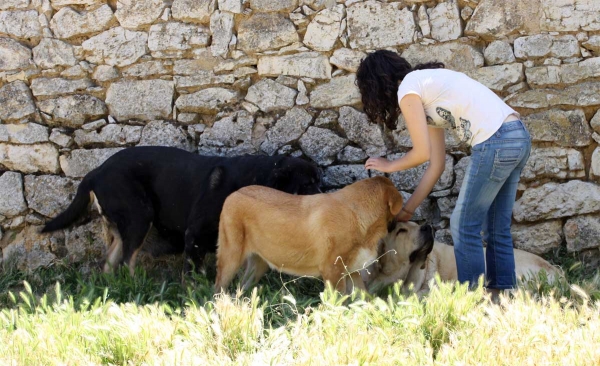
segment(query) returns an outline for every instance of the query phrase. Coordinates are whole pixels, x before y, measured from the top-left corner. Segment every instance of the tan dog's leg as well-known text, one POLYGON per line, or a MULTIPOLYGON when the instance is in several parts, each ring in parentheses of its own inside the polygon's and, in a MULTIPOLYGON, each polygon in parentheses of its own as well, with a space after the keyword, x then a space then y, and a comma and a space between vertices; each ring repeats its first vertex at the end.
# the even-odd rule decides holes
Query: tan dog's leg
POLYGON ((123 257, 123 243, 119 232, 116 226, 108 221, 106 218, 102 219, 105 241, 108 247, 109 243, 110 245, 107 252, 107 258, 104 267, 104 272, 108 273, 114 270, 123 257))
POLYGON ((217 272, 215 286, 215 292, 224 292, 235 276, 238 270, 242 264, 246 256, 244 252, 243 241, 243 229, 238 224, 227 218, 221 218, 218 238, 217 255, 217 272))
POLYGON ((247 267, 242 280, 243 285, 242 287, 243 291, 249 290, 252 286, 256 284, 261 277, 269 270, 269 265, 258 255, 254 254, 247 259, 246 263, 247 267))
POLYGON ((347 292, 352 292, 352 290, 359 289, 365 292, 368 292, 363 280, 360 274, 360 272, 352 272, 350 275, 351 279, 352 280, 347 282, 352 285, 348 290, 347 288, 347 292))
POLYGON ((133 277, 135 270, 135 266, 137 258, 137 256, 143 245, 148 237, 148 235, 150 232, 152 228, 153 223, 150 223, 150 225, 142 243, 134 252, 128 264, 127 264, 129 268, 130 272, 130 275, 133 277))
POLYGON ((346 279, 347 277, 345 274, 345 268, 342 262, 341 258, 338 258, 335 264, 327 266, 321 269, 321 275, 323 279, 326 283, 328 282, 335 287, 337 291, 343 294, 347 293, 346 279))

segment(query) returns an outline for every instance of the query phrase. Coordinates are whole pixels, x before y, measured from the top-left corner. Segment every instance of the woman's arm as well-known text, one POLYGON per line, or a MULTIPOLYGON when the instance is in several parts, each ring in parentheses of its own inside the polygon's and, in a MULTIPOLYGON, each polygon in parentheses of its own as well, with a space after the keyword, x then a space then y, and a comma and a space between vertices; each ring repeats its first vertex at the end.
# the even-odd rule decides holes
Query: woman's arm
POLYGON ((445 169, 445 148, 444 129, 430 127, 429 130, 430 141, 431 141, 430 163, 419 183, 417 187, 409 199, 405 202, 403 210, 398 216, 398 220, 403 221, 408 220, 423 201, 427 197, 445 169))
POLYGON ((368 169, 373 169, 388 173, 412 168, 422 164, 430 159, 431 149, 431 144, 428 127, 424 110, 421 99, 418 95, 412 94, 408 94, 401 99, 400 104, 401 111, 403 115, 413 144, 413 148, 401 158, 391 161, 384 158, 369 158, 364 166, 368 169))

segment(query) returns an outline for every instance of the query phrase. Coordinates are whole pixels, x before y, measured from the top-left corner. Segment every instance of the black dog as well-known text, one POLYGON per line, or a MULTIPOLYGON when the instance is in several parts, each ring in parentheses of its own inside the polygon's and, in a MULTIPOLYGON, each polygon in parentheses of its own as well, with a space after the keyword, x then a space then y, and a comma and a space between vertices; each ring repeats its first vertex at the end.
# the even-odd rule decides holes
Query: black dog
POLYGON ((320 192, 320 173, 316 166, 302 159, 283 156, 256 156, 222 157, 202 156, 179 149, 168 147, 134 147, 118 152, 84 177, 70 206, 45 226, 41 232, 49 232, 68 227, 84 213, 92 201, 102 216, 105 241, 109 249, 104 270, 108 271, 118 264, 127 264, 133 274, 136 256, 152 225, 171 243, 172 248, 165 248, 165 252, 184 252, 197 268, 201 266, 205 253, 215 252, 219 219, 223 204, 229 194, 247 185, 263 185, 294 194, 312 194, 320 192))

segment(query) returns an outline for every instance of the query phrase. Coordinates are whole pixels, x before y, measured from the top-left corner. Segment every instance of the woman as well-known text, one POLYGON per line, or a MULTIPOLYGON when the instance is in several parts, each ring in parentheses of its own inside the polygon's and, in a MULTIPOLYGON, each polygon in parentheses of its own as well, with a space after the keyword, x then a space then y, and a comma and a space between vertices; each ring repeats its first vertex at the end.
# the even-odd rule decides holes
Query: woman
POLYGON ((398 216, 398 221, 407 221, 430 192, 444 170, 445 160, 445 147, 444 130, 451 130, 462 142, 470 145, 472 154, 451 220, 451 227, 459 281, 474 286, 487 269, 485 285, 495 299, 501 290, 514 288, 516 284, 513 245, 510 229, 512 212, 520 174, 529 156, 531 145, 529 134, 518 114, 485 86, 461 73, 445 69, 442 63, 421 64, 413 67, 395 52, 381 50, 369 54, 361 63, 357 73, 357 84, 361 92, 364 109, 371 121, 394 129, 400 111, 403 115, 414 147, 400 159, 390 161, 384 158, 369 158, 364 167, 387 173, 409 169, 429 161, 429 165, 415 190, 398 216), (481 231, 486 225, 485 240, 487 244, 487 251, 484 259, 481 231))

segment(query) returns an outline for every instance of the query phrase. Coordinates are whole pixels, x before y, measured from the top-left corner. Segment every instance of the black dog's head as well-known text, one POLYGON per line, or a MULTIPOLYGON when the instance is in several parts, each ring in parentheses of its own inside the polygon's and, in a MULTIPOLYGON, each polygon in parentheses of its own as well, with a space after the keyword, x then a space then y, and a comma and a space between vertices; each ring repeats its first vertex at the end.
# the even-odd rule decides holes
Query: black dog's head
POLYGON ((320 193, 321 177, 320 172, 316 165, 299 158, 289 157, 285 157, 276 163, 269 177, 268 186, 292 194, 307 195, 320 193))

